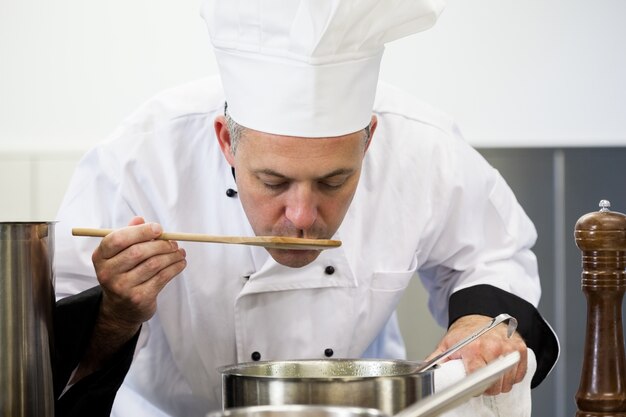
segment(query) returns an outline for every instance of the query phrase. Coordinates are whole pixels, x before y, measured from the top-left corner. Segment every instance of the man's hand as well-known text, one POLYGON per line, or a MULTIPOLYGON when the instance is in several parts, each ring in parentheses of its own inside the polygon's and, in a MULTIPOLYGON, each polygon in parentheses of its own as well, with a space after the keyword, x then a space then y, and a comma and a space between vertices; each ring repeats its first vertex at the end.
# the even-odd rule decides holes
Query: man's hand
POLYGON ((89 346, 70 383, 73 383, 101 368, 104 363, 138 332, 142 324, 153 316, 157 307, 157 296, 164 287, 169 282, 186 267, 185 250, 179 249, 176 242, 155 239, 163 232, 161 226, 155 223, 146 224, 142 217, 134 217, 126 228, 115 231, 104 237, 92 256, 92 260, 103 295, 98 316, 89 346))
POLYGON ((162 232, 161 226, 155 223, 146 224, 142 218, 136 217, 131 220, 128 227, 115 231, 103 238, 100 244, 93 254, 92 259, 98 280, 103 290, 103 298, 101 312, 108 321, 118 326, 137 329, 155 314, 157 296, 166 284, 183 270, 186 265, 184 249, 179 249, 176 242, 163 240, 155 240, 162 232))
MULTIPOLYGON (((453 359, 462 359, 465 369, 468 374, 503 355, 516 351, 520 353, 520 362, 484 392, 488 395, 494 395, 509 392, 514 384, 522 381, 527 371, 527 347, 521 336, 516 331, 511 337, 507 339, 507 327, 504 323, 482 335, 477 339, 450 356, 445 361, 453 359)), ((431 358, 443 352, 461 340, 469 336, 480 328, 486 326, 493 320, 489 317, 478 315, 470 315, 459 318, 452 324, 435 350, 427 359, 431 358)))

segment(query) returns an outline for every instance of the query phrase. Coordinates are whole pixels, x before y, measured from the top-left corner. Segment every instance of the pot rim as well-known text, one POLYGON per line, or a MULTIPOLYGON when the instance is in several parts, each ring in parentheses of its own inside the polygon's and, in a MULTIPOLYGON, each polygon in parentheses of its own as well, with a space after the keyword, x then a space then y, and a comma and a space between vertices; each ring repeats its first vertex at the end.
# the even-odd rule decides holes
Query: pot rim
POLYGON ((218 372, 224 377, 233 376, 251 378, 282 380, 326 380, 330 381, 343 380, 356 380, 382 378, 405 377, 415 375, 421 376, 432 373, 433 369, 417 373, 412 371, 402 372, 398 372, 376 375, 352 375, 348 374, 328 375, 322 375, 318 376, 312 375, 284 376, 273 374, 264 374, 260 372, 252 372, 256 369, 261 370, 265 368, 269 370, 272 367, 284 367, 302 365, 309 365, 317 363, 324 364, 356 364, 366 368, 367 365, 378 366, 383 365, 391 368, 395 366, 403 366, 409 369, 413 369, 419 365, 422 361, 414 361, 399 359, 386 359, 364 358, 355 359, 343 358, 330 358, 326 359, 307 359, 285 360, 272 360, 249 362, 228 365, 218 368, 218 372))
POLYGON ((328 405, 309 404, 280 404, 276 405, 265 405, 247 406, 230 408, 220 411, 209 412, 205 417, 233 417, 244 416, 257 413, 272 412, 286 413, 287 416, 300 415, 301 411, 318 412, 331 415, 333 413, 339 416, 364 415, 375 417, 388 417, 388 415, 379 409, 354 406, 328 405))

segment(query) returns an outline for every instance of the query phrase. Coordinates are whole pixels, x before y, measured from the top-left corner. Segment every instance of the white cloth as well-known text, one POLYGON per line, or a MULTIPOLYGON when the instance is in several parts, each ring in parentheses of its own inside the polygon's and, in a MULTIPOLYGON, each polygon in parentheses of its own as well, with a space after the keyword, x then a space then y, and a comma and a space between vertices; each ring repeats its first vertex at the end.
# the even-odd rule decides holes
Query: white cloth
POLYGON ((260 131, 276 134, 303 137, 331 137, 355 132, 369 125, 377 84, 380 64, 385 43, 430 28, 436 21, 444 6, 444 0, 256 0, 203 0, 202 14, 207 24, 217 63, 221 74, 230 114, 239 124, 260 131))
MULTIPOLYGON (((462 140, 451 119, 401 92, 381 84, 374 108, 379 124, 364 161, 360 182, 352 203, 335 237, 343 241, 341 248, 323 251, 316 261, 297 270, 279 265, 260 247, 180 242, 187 252, 188 267, 159 294, 157 314, 147 323, 149 334, 132 365, 123 386, 168 415, 179 416, 195 415, 221 407, 219 366, 249 361, 253 352, 260 352, 262 360, 297 358, 324 358, 325 349, 332 348, 336 357, 359 357, 404 358, 404 352, 394 311, 404 291, 417 270, 430 294, 429 307, 442 326, 447 322, 447 302, 452 291, 478 284, 489 284, 520 296, 536 306, 541 296, 536 261, 530 249, 537 237, 533 226, 496 170, 462 140), (329 264, 336 270, 331 276, 323 272, 329 264)), ((71 237, 71 227, 123 227, 134 214, 162 224, 165 231, 193 232, 220 235, 253 235, 238 198, 226 197, 227 188, 237 189, 231 170, 222 156, 213 129, 213 120, 223 109, 224 98, 218 79, 206 79, 164 92, 140 108, 108 140, 89 152, 79 164, 57 218, 55 263, 57 296, 62 297, 97 285, 90 257, 99 239, 71 237)), ((127 414, 124 393, 114 403, 115 416, 139 417, 143 414, 127 414)))
MULTIPOLYGON (((440 417, 530 417, 532 409, 531 386, 531 381, 536 369, 536 357, 532 350, 528 348, 528 370, 523 380, 519 383, 514 385, 511 391, 494 396, 483 395, 474 397, 450 411, 443 413, 440 417)), ((435 393, 440 391, 463 378, 466 374, 462 360, 451 360, 441 365, 434 371, 435 387, 435 393)))

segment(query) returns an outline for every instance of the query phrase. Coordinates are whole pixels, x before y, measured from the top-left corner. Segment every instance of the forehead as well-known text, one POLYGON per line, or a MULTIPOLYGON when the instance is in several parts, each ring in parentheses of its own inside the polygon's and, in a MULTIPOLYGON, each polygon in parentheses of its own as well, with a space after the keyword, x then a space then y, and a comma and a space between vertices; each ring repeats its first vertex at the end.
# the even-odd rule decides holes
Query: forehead
POLYGON ((359 171, 365 149, 362 131, 340 137, 322 138, 303 138, 272 135, 252 130, 242 137, 235 156, 238 168, 258 173, 271 171, 283 176, 298 179, 320 178, 338 171, 354 172, 359 171))
POLYGON ((364 149, 364 133, 361 131, 342 136, 323 138, 308 138, 274 135, 249 129, 243 134, 242 139, 238 145, 238 151, 247 154, 254 153, 256 158, 270 157, 297 160, 349 158, 362 156, 364 149))

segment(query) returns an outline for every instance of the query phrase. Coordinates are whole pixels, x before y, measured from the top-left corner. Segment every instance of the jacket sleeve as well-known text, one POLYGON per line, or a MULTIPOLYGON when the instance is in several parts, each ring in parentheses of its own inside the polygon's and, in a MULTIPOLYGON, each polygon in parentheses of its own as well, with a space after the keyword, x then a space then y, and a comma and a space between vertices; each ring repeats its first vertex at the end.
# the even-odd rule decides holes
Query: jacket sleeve
POLYGON ((494 316, 501 313, 509 313, 518 320, 520 333, 537 356, 538 366, 532 385, 537 386, 551 370, 558 356, 558 342, 554 333, 537 309, 541 294, 541 287, 536 258, 532 250, 537 237, 536 229, 500 173, 488 164, 480 154, 460 139, 447 142, 448 146, 439 156, 435 170, 438 179, 429 200, 432 204, 432 216, 422 248, 419 275, 430 294, 429 307, 441 325, 450 324, 461 316, 475 314, 494 316))
POLYGON ((479 314, 494 317, 502 313, 507 313, 516 318, 518 322, 517 330, 531 349, 536 353, 537 361, 537 368, 531 382, 531 387, 534 388, 539 385, 552 369, 559 355, 559 346, 558 341, 552 329, 533 305, 518 296, 489 285, 476 285, 456 292, 450 297, 449 308, 449 325, 460 317, 471 314, 479 314))
POLYGON ((53 364, 55 403, 55 415, 59 417, 90 416, 101 417, 109 416, 115 396, 131 364, 139 332, 129 341, 107 362, 103 368, 84 378, 66 390, 67 385, 74 370, 78 365, 88 346, 98 313, 102 297, 101 287, 97 286, 81 293, 59 300, 56 305, 54 325, 55 329, 53 364))

